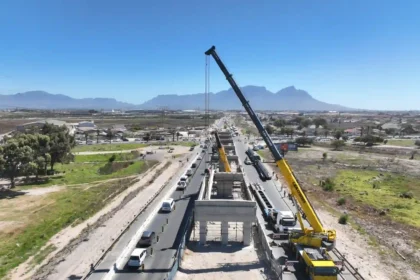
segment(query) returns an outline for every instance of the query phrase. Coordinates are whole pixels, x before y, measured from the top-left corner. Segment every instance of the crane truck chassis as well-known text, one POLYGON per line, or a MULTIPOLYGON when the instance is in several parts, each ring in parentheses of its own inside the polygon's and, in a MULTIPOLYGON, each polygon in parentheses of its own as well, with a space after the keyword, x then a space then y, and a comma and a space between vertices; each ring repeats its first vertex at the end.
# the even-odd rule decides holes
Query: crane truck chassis
POLYGON ((215 46, 213 46, 205 52, 205 55, 212 56, 223 73, 247 112, 273 156, 280 171, 286 181, 292 196, 297 202, 301 208, 310 226, 306 227, 299 211, 297 211, 297 218, 301 227, 301 231, 290 232, 288 246, 289 250, 295 253, 296 260, 305 267, 305 271, 311 280, 338 280, 339 269, 327 251, 334 248, 336 238, 336 234, 335 230, 324 228, 312 206, 303 191, 291 168, 273 143, 269 135, 239 87, 216 52, 215 46))

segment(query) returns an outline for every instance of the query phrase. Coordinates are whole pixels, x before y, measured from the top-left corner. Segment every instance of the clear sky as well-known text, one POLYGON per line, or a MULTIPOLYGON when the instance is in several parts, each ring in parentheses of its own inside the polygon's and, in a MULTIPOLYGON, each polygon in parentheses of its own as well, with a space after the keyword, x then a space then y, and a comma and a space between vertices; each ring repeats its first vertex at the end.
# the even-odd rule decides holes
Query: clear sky
MULTIPOLYGON (((317 99, 351 107, 373 109, 420 109, 420 0, 414 0, 224 0, 10 0, 0 0, 0 93, 9 94, 31 90, 43 90, 53 93, 60 93, 75 97, 111 97, 131 103, 141 103, 159 94, 190 94, 204 91, 204 51, 215 44, 219 54, 240 85, 259 85, 275 92, 290 85, 306 90, 317 99)), ((230 88, 214 62, 211 75, 211 91, 215 92, 230 88)))

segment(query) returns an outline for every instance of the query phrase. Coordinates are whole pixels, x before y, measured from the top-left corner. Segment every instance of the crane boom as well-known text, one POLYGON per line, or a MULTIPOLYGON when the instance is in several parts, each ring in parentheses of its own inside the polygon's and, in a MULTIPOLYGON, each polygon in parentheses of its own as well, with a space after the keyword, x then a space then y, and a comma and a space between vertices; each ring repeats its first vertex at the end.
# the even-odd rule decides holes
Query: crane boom
POLYGON ((221 142, 217 131, 214 132, 219 153, 219 155, 222 161, 224 166, 225 172, 231 172, 231 168, 229 163, 227 157, 225 150, 221 142))
MULTIPOLYGON (((233 78, 217 54, 215 46, 213 46, 205 52, 205 55, 211 55, 216 62, 223 73, 245 109, 261 135, 274 158, 278 167, 288 184, 293 197, 297 200, 307 220, 312 228, 312 230, 306 229, 306 233, 320 234, 328 237, 319 239, 320 240, 334 242, 335 240, 335 230, 325 230, 322 225, 319 219, 299 184, 291 168, 273 143, 268 133, 262 124, 260 120, 248 102, 233 78)), ((315 245, 311 237, 306 236, 306 239, 301 242, 315 245)), ((316 244, 320 244, 320 242, 316 242, 316 244)))

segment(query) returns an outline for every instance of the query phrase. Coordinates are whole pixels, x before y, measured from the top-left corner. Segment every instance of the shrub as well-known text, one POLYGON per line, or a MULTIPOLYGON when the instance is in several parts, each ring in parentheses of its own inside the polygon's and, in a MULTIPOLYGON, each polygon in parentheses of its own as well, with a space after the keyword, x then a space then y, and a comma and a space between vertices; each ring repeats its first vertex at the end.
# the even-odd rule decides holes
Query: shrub
POLYGON ((327 158, 328 155, 325 151, 322 155, 323 160, 325 161, 327 158))
POLYGON ((335 141, 331 142, 331 146, 336 150, 340 149, 341 147, 345 146, 345 142, 342 140, 333 140, 335 141))
POLYGON ((400 194, 400 197, 403 198, 407 198, 412 199, 414 196, 412 192, 408 191, 406 192, 404 192, 400 194))
POLYGON ((347 214, 344 214, 340 216, 338 221, 339 223, 344 225, 347 224, 349 217, 347 214))
POLYGON ((116 157, 116 156, 114 153, 108 160, 108 162, 112 163, 113 162, 115 161, 116 157))
POLYGON ((333 191, 333 190, 335 186, 335 184, 333 180, 329 178, 328 178, 324 181, 322 181, 321 186, 322 187, 324 191, 333 191))
POLYGON ((337 204, 340 205, 340 206, 345 204, 346 203, 346 199, 343 197, 342 197, 337 200, 337 204))

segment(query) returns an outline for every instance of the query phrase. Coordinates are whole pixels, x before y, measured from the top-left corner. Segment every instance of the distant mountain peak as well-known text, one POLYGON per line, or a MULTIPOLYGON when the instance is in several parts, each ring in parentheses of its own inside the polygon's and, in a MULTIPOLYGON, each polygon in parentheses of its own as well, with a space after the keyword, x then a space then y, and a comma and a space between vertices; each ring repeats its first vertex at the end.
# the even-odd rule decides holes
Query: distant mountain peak
MULTIPOLYGON (((240 88, 245 96, 250 102, 253 108, 257 110, 303 110, 308 111, 312 110, 317 111, 333 111, 348 110, 350 109, 339 105, 330 104, 316 100, 306 91, 297 88, 293 85, 282 89, 275 93, 271 92, 262 86, 248 85, 240 88)), ((193 109, 198 107, 202 108, 204 104, 203 93, 198 94, 184 95, 160 95, 140 105, 140 108, 147 109, 151 109, 162 106, 167 106, 172 109, 193 109)), ((243 109, 242 105, 231 87, 227 90, 222 91, 210 94, 210 109, 216 110, 243 109)))
MULTIPOLYGON (((25 92, 12 95, 0 95, 0 108, 21 108, 44 109, 155 109, 159 107, 166 107, 173 110, 182 110, 189 109, 204 108, 204 93, 181 95, 173 94, 163 95, 159 95, 147 101, 140 105, 135 105, 118 101, 113 98, 88 98, 76 99, 60 94, 51 94, 42 90, 25 92)), ((290 86, 282 89, 275 93, 268 90, 263 86, 248 85, 241 88, 242 92, 255 110, 274 110, 278 111, 283 110, 308 111, 341 111, 350 109, 339 105, 330 104, 316 100, 306 91, 290 86)), ((210 93, 210 110, 241 110, 244 108, 231 87, 229 89, 215 93, 210 93)))

